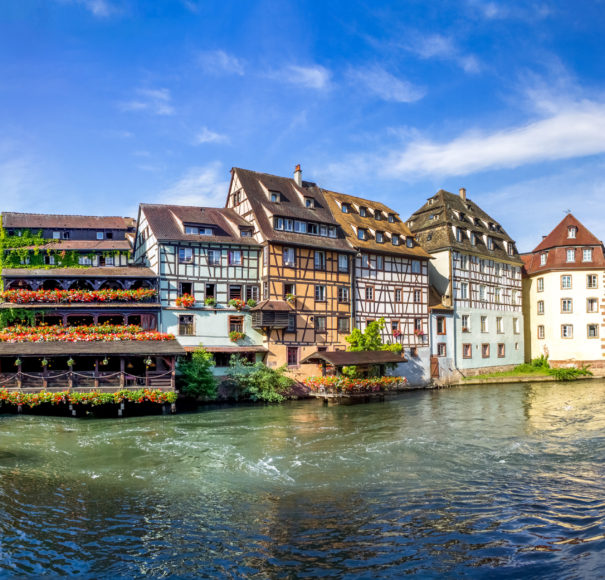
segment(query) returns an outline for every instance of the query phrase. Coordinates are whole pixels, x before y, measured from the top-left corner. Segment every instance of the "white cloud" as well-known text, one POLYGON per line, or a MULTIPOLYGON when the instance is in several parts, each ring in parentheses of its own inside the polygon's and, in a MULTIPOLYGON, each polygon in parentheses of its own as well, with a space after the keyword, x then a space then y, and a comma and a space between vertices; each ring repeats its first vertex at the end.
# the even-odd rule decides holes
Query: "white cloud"
POLYGON ((107 18, 113 14, 118 10, 106 0, 58 0, 62 3, 68 3, 80 5, 90 12, 96 17, 101 18, 107 18))
POLYGON ((456 45, 454 41, 449 37, 437 34, 425 36, 419 33, 412 35, 412 40, 404 46, 406 49, 416 54, 424 59, 429 59, 436 58, 454 62, 467 73, 478 73, 481 67, 477 58, 473 55, 464 54, 456 45))
POLYGON ((196 135, 195 142, 196 144, 213 143, 229 143, 229 138, 225 135, 220 134, 210 130, 206 127, 202 127, 201 131, 196 135))
POLYGON ((222 50, 201 52, 198 57, 198 63, 205 72, 216 75, 225 74, 234 74, 240 76, 244 76, 244 62, 236 57, 228 54, 222 50))
POLYGON ((563 108, 546 118, 521 126, 489 133, 478 131, 469 132, 448 142, 439 143, 424 139, 416 139, 400 152, 392 152, 385 168, 391 175, 405 176, 422 175, 463 175, 491 169, 513 168, 532 163, 574 158, 605 153, 605 104, 583 101, 563 108))
POLYGON ((321 65, 307 66, 290 65, 277 74, 275 78, 280 78, 286 82, 308 88, 320 90, 327 88, 329 86, 331 75, 330 71, 321 65))
POLYGON ((362 85, 370 92, 384 100, 389 101, 405 103, 414 102, 422 98, 425 93, 424 89, 416 86, 404 80, 397 78, 380 67, 374 65, 374 67, 359 69, 353 69, 349 71, 349 76, 351 81, 362 85))
POLYGON ((159 203, 187 205, 224 207, 229 185, 228 173, 224 171, 220 162, 212 162, 202 166, 192 167, 180 179, 159 194, 159 203))
POLYGON ((171 103, 171 95, 169 89, 138 89, 136 92, 136 97, 132 100, 120 103, 119 107, 122 111, 145 112, 160 116, 173 115, 175 110, 171 103))

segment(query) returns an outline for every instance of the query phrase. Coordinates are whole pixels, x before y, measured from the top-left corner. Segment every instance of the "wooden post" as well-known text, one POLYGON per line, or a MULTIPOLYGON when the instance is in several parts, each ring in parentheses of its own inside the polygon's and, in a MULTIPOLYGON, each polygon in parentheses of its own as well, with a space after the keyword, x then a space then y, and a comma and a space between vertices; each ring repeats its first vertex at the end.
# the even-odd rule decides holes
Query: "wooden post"
POLYGON ((171 371, 171 386, 172 390, 175 390, 176 366, 176 357, 172 356, 171 359, 170 365, 171 371))
POLYGON ((120 389, 123 389, 125 385, 125 361, 123 357, 120 357, 120 389))
POLYGON ((99 362, 98 358, 95 358, 94 380, 94 385, 95 389, 99 389, 99 362))
POLYGON ((48 386, 48 370, 47 366, 44 366, 43 369, 43 373, 42 384, 43 390, 46 390, 48 386))
POLYGON ((21 389, 22 387, 22 364, 19 364, 17 370, 17 385, 18 389, 21 389))
POLYGON ((327 373, 327 367, 326 362, 324 359, 321 364, 322 366, 322 376, 325 377, 327 373))

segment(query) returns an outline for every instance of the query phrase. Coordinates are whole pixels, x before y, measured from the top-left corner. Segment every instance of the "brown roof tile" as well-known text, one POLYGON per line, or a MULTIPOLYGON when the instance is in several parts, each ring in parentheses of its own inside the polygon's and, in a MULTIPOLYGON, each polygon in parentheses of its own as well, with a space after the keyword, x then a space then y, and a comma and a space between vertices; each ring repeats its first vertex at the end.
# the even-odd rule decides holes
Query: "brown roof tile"
POLYGON ((0 356, 72 356, 81 355, 90 356, 131 355, 135 356, 172 355, 181 355, 186 353, 177 340, 155 341, 141 341, 131 340, 129 341, 62 342, 12 343, 0 342, 0 356))
POLYGON ((89 216, 75 215, 43 214, 8 212, 3 212, 2 217, 3 227, 8 228, 18 228, 39 229, 43 228, 80 229, 108 229, 125 230, 131 227, 132 218, 119 217, 113 216, 89 216))
POLYGON ((61 268, 9 268, 2 271, 3 278, 33 278, 37 277, 52 278, 70 278, 74 277, 95 278, 157 278, 157 275, 150 268, 131 266, 133 267, 105 267, 61 268))

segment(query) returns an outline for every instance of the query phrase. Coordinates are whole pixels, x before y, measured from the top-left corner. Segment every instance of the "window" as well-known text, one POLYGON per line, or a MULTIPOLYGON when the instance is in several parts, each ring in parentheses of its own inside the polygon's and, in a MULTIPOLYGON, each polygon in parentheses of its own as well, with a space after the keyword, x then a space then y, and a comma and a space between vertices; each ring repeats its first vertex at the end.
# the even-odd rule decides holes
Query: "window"
POLYGON ((566 261, 569 262, 574 262, 575 260, 575 249, 567 249, 566 254, 566 261))
POLYGON ((471 245, 476 245, 476 235, 473 231, 472 233, 471 231, 470 236, 471 245))
POLYGON ((337 325, 338 323, 337 329, 339 333, 349 333, 350 331, 350 319, 347 317, 340 317, 339 316, 337 325))
POLYGON ((47 265, 54 265, 55 263, 55 257, 51 255, 45 255, 44 258, 44 263, 47 265))
POLYGON ((586 287, 590 289, 593 289, 598 287, 598 280, 597 275, 592 274, 588 274, 590 275, 587 275, 587 282, 586 287))
POLYGON ((446 333, 446 321, 445 317, 440 316, 436 318, 436 331, 438 335, 445 335, 446 333))
POLYGON ((297 233, 306 233, 307 231, 307 223, 302 221, 296 220, 295 219, 294 226, 294 231, 297 233))
POLYGON ((414 331, 419 333, 422 332, 422 320, 419 318, 415 318, 414 321, 414 331))
POLYGON ((348 303, 350 299, 350 292, 349 287, 343 286, 339 286, 337 291, 338 301, 340 303, 348 303))
POLYGON ((461 242, 462 240, 462 229, 458 227, 457 227, 455 231, 456 239, 457 242, 461 242))
POLYGON ((185 234, 197 234, 198 232, 198 228, 196 227, 189 226, 185 226, 185 234))
MULTIPOLYGON (((114 264, 114 256, 106 256, 105 259, 105 265, 108 266, 113 266, 114 264)), ((54 258, 53 259, 54 261, 54 258)))
POLYGON ((271 202, 279 203, 281 200, 281 195, 279 192, 271 191, 270 192, 270 198, 271 202))
POLYGON ((561 325, 561 337, 564 338, 573 338, 573 325, 569 324, 563 324, 565 325, 561 325))
POLYGON ((283 247, 283 265, 287 267, 294 267, 295 265, 295 252, 294 248, 283 247))
POLYGON ((193 315, 179 315, 179 328, 178 333, 182 336, 194 336, 193 315))
POLYGON ((358 228, 357 235, 358 239, 361 240, 366 240, 366 230, 363 228, 358 228))
POLYGON ((361 259, 361 266, 364 268, 368 268, 369 266, 369 256, 366 254, 362 254, 361 259))
POLYGON ((546 265, 547 258, 547 254, 546 253, 542 253, 540 256, 540 266, 542 266, 546 265))
POLYGON ((543 315, 544 313, 544 302, 545 301, 541 300, 537 302, 537 311, 538 315, 543 315))
POLYGON ((230 250, 229 253, 229 264, 232 265, 241 265, 242 263, 242 251, 240 250, 230 250))
POLYGON ((520 291, 516 290, 515 289, 512 293, 512 304, 515 305, 520 304, 520 298, 521 296, 520 291))
POLYGON ((62 238, 65 239, 70 239, 70 233, 69 231, 65 231, 64 233, 63 231, 62 238))
POLYGON ((359 215, 362 217, 367 217, 367 208, 362 206, 361 206, 359 210, 359 215))
POLYGON ((587 312, 590 313, 597 313, 598 311, 598 299, 596 298, 588 298, 587 301, 587 312))
POLYGON ((205 297, 208 298, 215 298, 215 284, 206 284, 205 287, 205 297))
POLYGON ((586 248, 582 250, 582 261, 585 262, 591 262, 592 260, 593 250, 590 248, 586 248))
POLYGON ((460 299, 464 300, 468 299, 468 283, 464 282, 460 284, 460 299))
POLYGON ((500 342, 497 346, 497 354, 498 358, 504 358, 505 356, 505 344, 501 343, 500 342))
POLYGON ((335 226, 329 226, 328 229, 328 236, 331 238, 336 238, 337 236, 337 231, 335 226))
POLYGON ((598 338, 599 334, 599 329, 598 324, 594 324, 592 323, 587 325, 587 338, 598 338))
POLYGON ((275 217, 274 220, 274 229, 279 230, 283 230, 284 228, 284 222, 283 218, 279 217, 275 217))
POLYGON ((493 240, 491 236, 488 236, 487 239, 487 247, 489 250, 493 250, 493 240))
MULTIPOLYGON (((84 265, 88 266, 92 265, 92 261, 90 257, 88 256, 79 256, 78 261, 79 265, 84 265)), ((29 259, 28 257, 28 261, 25 263, 29 263, 29 259)))
POLYGON ((375 219, 379 221, 382 220, 382 214, 380 210, 375 210, 374 215, 375 219))
POLYGON ((391 235, 392 243, 394 246, 398 246, 400 243, 400 238, 398 234, 393 234, 391 235))
POLYGON ((379 270, 384 270, 384 257, 380 255, 379 255, 377 256, 376 257, 376 269, 379 270))
POLYGON ((326 286, 324 285, 316 285, 315 288, 315 301, 323 302, 326 301, 326 286))
POLYGON ((315 270, 325 270, 326 266, 326 259, 325 252, 323 251, 315 251, 314 254, 314 266, 315 270))
POLYGON ((395 302, 402 302, 402 289, 395 289, 395 302))
POLYGON ((485 301, 486 299, 486 286, 484 285, 480 285, 479 288, 479 300, 481 301, 485 301))
POLYGON ((463 254, 460 257, 460 269, 464 270, 468 269, 468 256, 463 254))
POLYGON ((294 224, 294 220, 290 219, 284 219, 284 227, 285 231, 289 231, 292 232, 293 230, 294 224))
POLYGON ((464 343, 463 345, 462 343, 462 354, 463 358, 468 359, 472 358, 472 345, 468 343, 464 343))
POLYGON ((240 285, 229 285, 229 294, 228 299, 231 300, 241 300, 242 298, 242 286, 240 285))
POLYGON ((418 275, 421 271, 421 262, 418 260, 412 260, 412 273, 418 273, 418 275))
POLYGON ((283 288, 283 299, 287 299, 288 295, 290 295, 294 296, 295 294, 295 284, 289 283, 284 283, 283 288))
POLYGON ((384 243, 384 232, 380 231, 377 231, 376 234, 376 242, 379 243, 384 243))
POLYGON ((52 235, 53 239, 60 239, 60 232, 58 231, 53 231, 52 235))
POLYGON ((192 282, 180 282, 179 285, 179 295, 181 296, 185 294, 192 295, 193 295, 193 286, 192 282))
POLYGON ((229 332, 243 332, 244 328, 244 318, 241 316, 229 316, 229 332))
POLYGON ((480 323, 481 332, 484 333, 488 332, 488 320, 487 316, 481 316, 480 323))
POLYGON ((264 281, 263 284, 263 299, 268 299, 269 297, 269 285, 267 281, 264 281))
MULTIPOLYGON (((495 303, 500 303, 501 301, 501 288, 498 288, 498 287, 494 289, 494 299, 495 303)), ((514 304, 514 299, 513 302, 514 304)))
POLYGON ((314 209, 315 207, 315 200, 312 198, 306 197, 305 200, 305 207, 307 208, 314 209))
POLYGON ((571 289, 572 287, 572 276, 570 275, 562 275, 561 278, 561 289, 571 289))
POLYGON ((413 248, 414 246, 414 239, 411 237, 406 237, 406 246, 409 248, 413 248))
POLYGON ((504 333, 503 322, 503 318, 501 317, 497 317, 496 320, 496 332, 500 334, 502 334, 504 333))
POLYGON ((327 235, 327 226, 322 224, 320 224, 320 235, 326 237, 327 235))
POLYGON ((212 266, 216 266, 221 264, 221 251, 216 249, 208 249, 207 252, 208 265, 212 266))
POLYGON ((445 357, 446 355, 446 343, 438 343, 437 346, 437 356, 441 357, 445 357))
POLYGON ((179 248, 179 262, 182 263, 191 263, 193 260, 193 249, 191 248, 179 248))
POLYGON ((561 312, 564 313, 569 313, 573 312, 573 303, 571 298, 565 298, 561 299, 561 312))
MULTIPOLYGON (((243 237, 252 237, 253 232, 252 229, 248 228, 241 228, 240 226, 240 236, 243 237)), ((208 234, 211 235, 213 234, 208 234)))
POLYGON ((349 270, 349 260, 347 255, 343 254, 339 254, 338 257, 338 268, 339 272, 348 272, 349 270))
POLYGON ((251 300, 258 302, 259 298, 259 286, 255 285, 247 285, 246 288, 246 301, 251 300))
POLYGON ((326 331, 326 316, 315 316, 314 320, 315 330, 318 333, 325 333, 326 331))
POLYGON ((288 313, 288 324, 286 330, 288 332, 295 332, 296 330, 296 314, 294 313, 288 313))
POLYGON ((365 299, 369 301, 373 301, 374 299, 374 288, 371 286, 366 286, 365 289, 365 299))
POLYGON ((490 356, 490 345, 485 343, 481 345, 481 348, 482 358, 489 358, 490 356))
POLYGON ((544 339, 545 335, 545 329, 544 325, 538 325, 537 330, 537 338, 540 339, 544 339))
POLYGON ((287 347, 287 365, 290 366, 297 366, 298 364, 299 351, 299 347, 287 347))
POLYGON ((538 278, 537 281, 537 291, 540 292, 544 291, 544 279, 542 278, 538 278))
POLYGON ((343 213, 350 213, 350 207, 348 203, 344 203, 344 201, 341 205, 341 209, 343 213))
POLYGON ((389 213, 388 216, 388 222, 390 223, 394 223, 395 221, 395 215, 393 213, 389 213))
POLYGON ((314 235, 317 235, 319 231, 318 226, 316 223, 307 223, 307 233, 314 235))
POLYGON ((462 315, 461 318, 462 332, 470 332, 470 316, 468 315, 462 315))
POLYGON ((96 232, 96 239, 99 240, 103 240, 104 238, 104 232, 96 232))
POLYGON ((420 303, 422 300, 422 294, 420 290, 414 290, 413 293, 413 302, 416 303, 420 303))
POLYGON ((513 318, 513 330, 514 334, 519 334, 520 332, 519 318, 513 318))
POLYGON ((577 232, 577 228, 575 226, 572 226, 568 227, 568 238, 575 239, 576 237, 577 232))

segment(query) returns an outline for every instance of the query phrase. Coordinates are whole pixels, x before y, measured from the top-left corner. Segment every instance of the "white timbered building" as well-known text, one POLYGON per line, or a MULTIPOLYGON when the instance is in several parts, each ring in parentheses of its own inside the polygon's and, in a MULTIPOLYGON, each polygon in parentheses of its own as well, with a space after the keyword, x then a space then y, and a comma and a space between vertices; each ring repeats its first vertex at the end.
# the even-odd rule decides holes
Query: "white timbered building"
POLYGON ((175 334, 179 342, 190 351, 201 345, 214 354, 218 373, 227 366, 231 355, 237 353, 252 360, 263 360, 265 350, 260 333, 251 326, 250 308, 259 301, 259 268, 260 246, 253 236, 253 227, 233 210, 212 208, 169 205, 140 204, 134 252, 135 260, 153 270, 159 277, 162 331, 175 334))
POLYGON ((332 213, 341 226, 346 240, 356 251, 353 285, 354 289, 353 310, 354 325, 363 330, 373 321, 384 319, 383 342, 401 343, 408 361, 402 370, 411 384, 428 382, 429 378, 428 264, 431 257, 417 242, 413 234, 395 211, 379 202, 330 191, 322 190, 332 213))

